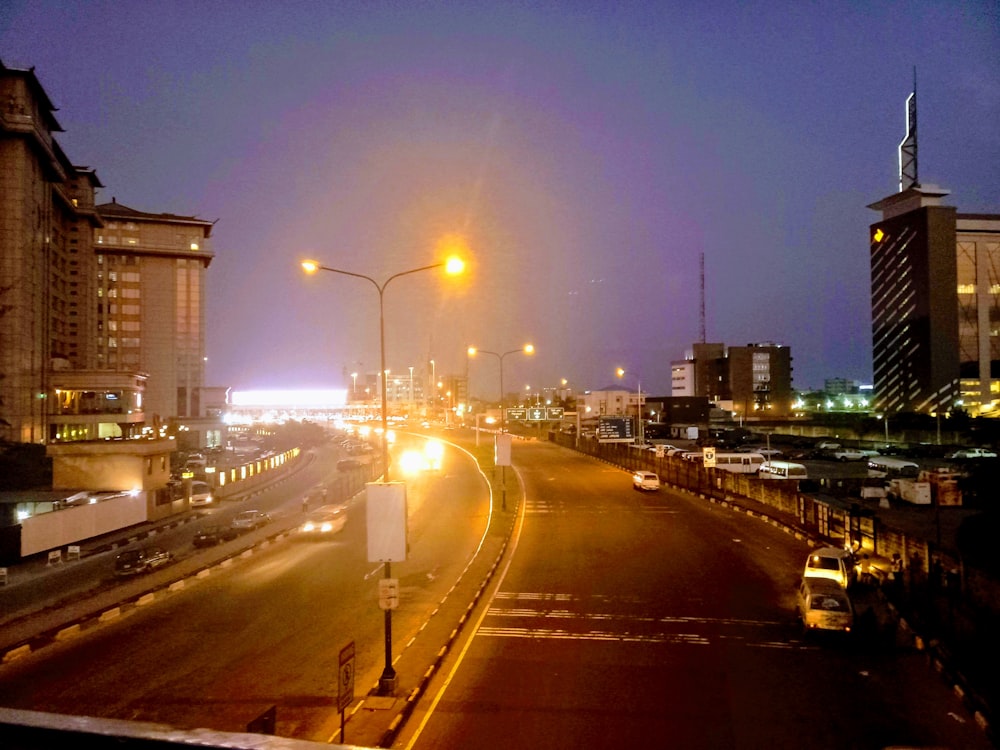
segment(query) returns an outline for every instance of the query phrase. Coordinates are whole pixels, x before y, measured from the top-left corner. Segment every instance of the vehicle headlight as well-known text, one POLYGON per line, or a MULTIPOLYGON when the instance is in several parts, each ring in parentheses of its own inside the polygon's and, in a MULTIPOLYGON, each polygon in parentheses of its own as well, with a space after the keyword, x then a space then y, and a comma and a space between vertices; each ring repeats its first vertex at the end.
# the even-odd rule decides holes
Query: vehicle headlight
POLYGON ((332 530, 332 524, 328 522, 326 522, 322 524, 321 529, 322 532, 328 532, 332 530))
POLYGON ((313 522, 309 521, 311 522, 306 522, 303 526, 303 531, 309 532, 314 530, 315 526, 313 522))

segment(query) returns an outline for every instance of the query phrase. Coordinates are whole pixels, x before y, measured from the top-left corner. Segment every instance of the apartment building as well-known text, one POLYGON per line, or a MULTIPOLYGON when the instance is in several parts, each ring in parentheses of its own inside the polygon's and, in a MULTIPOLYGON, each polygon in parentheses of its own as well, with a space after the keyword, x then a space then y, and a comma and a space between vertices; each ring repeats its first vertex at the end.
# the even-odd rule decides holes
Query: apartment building
POLYGON ((95 193, 103 186, 92 168, 73 165, 54 138, 62 129, 54 114, 56 109, 32 70, 10 68, 0 63, 0 441, 42 443, 136 436, 148 427, 205 413, 199 397, 204 384, 204 275, 213 255, 209 246, 212 223, 192 217, 144 213, 115 202, 96 205, 95 193))

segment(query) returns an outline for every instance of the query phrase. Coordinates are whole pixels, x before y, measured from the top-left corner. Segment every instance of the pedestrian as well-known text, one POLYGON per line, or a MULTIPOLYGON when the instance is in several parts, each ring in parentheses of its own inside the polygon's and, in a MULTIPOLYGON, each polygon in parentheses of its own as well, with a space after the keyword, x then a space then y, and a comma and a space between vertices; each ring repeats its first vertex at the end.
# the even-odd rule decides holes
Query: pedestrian
POLYGON ((872 583, 871 563, 868 553, 862 555, 860 566, 860 580, 862 584, 867 586, 872 583))
POLYGON ((304 496, 302 500, 302 512, 307 514, 309 507, 309 500, 308 496, 304 496))
POLYGON ((897 552, 892 554, 891 565, 888 576, 890 584, 890 589, 896 597, 902 589, 903 577, 903 562, 900 554, 897 552))

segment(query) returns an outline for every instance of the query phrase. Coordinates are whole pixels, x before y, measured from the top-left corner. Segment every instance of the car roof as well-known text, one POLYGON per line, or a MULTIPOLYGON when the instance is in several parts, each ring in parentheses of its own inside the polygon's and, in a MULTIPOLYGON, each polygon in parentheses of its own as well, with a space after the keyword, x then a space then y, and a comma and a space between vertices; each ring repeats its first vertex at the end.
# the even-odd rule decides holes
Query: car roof
POLYGON ((845 549, 833 547, 824 547, 813 550, 809 554, 810 557, 816 555, 824 557, 836 557, 843 558, 850 557, 851 553, 845 549))

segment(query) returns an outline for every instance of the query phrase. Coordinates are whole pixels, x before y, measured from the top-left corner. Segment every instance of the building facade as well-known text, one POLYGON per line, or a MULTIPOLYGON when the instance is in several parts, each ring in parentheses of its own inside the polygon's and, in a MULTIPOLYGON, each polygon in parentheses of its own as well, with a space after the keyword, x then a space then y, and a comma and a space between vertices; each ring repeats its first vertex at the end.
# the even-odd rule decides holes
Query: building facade
POLYGON ((214 256, 209 247, 212 223, 192 217, 145 213, 113 201, 96 207, 104 225, 94 231, 94 248, 97 279, 97 366, 120 372, 148 373, 144 406, 148 420, 154 428, 173 418, 199 417, 204 412, 199 398, 204 387, 205 335, 205 272, 214 256))
POLYGON ((93 369, 97 364, 93 338, 96 312, 93 305, 96 280, 91 271, 93 231, 102 224, 94 205, 95 190, 102 186, 93 170, 72 165, 55 140, 54 133, 62 132, 49 99, 32 71, 12 69, 0 64, 0 438, 11 442, 40 443, 49 440, 49 416, 52 410, 52 373, 68 369, 93 369))
POLYGON ((73 165, 54 138, 62 129, 53 114, 55 109, 33 71, 9 68, 0 63, 0 441, 41 443, 137 436, 144 429, 171 419, 203 415, 200 393, 204 385, 204 334, 205 272, 213 256, 208 245, 212 224, 192 217, 141 213, 116 202, 96 206, 95 194, 102 186, 93 169, 73 165))
POLYGON ((1000 215, 965 215, 942 201, 950 193, 935 186, 913 185, 868 207, 881 212, 881 219, 870 226, 871 289, 875 410, 886 412, 907 411, 944 414, 960 407, 975 415, 996 415, 1000 397, 1000 215))

